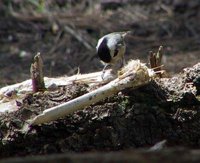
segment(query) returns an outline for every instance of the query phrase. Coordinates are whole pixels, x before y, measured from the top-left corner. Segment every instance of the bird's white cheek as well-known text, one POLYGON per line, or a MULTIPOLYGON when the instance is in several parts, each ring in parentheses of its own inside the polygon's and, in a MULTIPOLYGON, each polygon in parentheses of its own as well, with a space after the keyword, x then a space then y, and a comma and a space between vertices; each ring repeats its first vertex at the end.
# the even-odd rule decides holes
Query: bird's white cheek
POLYGON ((110 49, 114 49, 116 44, 115 40, 111 39, 109 39, 107 43, 107 45, 110 49))
POLYGON ((97 44, 96 49, 98 49, 103 40, 103 38, 102 38, 100 39, 99 39, 97 44))
POLYGON ((110 49, 110 54, 113 59, 114 56, 114 49, 110 49))

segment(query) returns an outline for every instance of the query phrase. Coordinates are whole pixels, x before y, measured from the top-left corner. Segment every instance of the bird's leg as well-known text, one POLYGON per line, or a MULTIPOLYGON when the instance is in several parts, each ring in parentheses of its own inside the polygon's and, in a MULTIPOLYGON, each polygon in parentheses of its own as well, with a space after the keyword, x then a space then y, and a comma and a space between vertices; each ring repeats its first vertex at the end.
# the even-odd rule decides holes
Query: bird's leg
POLYGON ((121 62, 121 67, 125 66, 126 64, 125 57, 123 55, 121 62))
POLYGON ((106 67, 107 69, 108 64, 105 64, 105 65, 102 71, 102 75, 101 76, 102 80, 104 80, 104 77, 103 79, 105 72, 106 67))

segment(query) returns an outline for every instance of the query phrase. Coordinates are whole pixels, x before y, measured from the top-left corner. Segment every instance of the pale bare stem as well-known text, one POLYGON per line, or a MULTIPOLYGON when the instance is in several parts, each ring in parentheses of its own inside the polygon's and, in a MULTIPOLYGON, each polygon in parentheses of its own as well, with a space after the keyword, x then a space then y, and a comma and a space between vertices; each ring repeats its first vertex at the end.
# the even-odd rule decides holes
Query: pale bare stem
POLYGON ((161 71, 157 71, 154 73, 160 75, 161 73, 161 75, 166 73, 166 71, 164 70, 159 70, 161 71))
POLYGON ((161 68, 165 66, 163 65, 162 65, 152 68, 153 70, 157 68, 161 68))

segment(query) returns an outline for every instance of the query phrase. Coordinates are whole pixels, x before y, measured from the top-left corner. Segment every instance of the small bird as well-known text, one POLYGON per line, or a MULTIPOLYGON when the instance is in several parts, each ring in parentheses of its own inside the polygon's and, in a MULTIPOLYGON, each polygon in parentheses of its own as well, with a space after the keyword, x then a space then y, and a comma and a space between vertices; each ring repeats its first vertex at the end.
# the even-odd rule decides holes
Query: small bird
POLYGON ((124 54, 125 54, 126 47, 125 43, 124 38, 130 31, 125 31, 127 32, 116 32, 108 34, 104 36, 99 39, 96 47, 97 53, 97 54, 104 65, 105 65, 102 71, 103 71, 102 77, 102 79, 105 72, 106 67, 109 65, 113 65, 117 64, 117 62, 121 60, 122 62, 123 67, 125 64, 124 54))

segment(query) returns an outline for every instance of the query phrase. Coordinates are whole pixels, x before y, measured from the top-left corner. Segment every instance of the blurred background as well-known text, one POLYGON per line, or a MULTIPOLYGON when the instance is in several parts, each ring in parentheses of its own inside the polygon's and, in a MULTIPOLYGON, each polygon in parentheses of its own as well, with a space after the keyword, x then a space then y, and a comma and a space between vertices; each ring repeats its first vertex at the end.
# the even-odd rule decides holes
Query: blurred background
POLYGON ((133 34, 127 36, 126 41, 127 45, 126 60, 131 59, 140 59, 144 62, 148 62, 149 51, 157 51, 161 44, 164 48, 163 62, 167 71, 172 75, 180 71, 185 67, 194 65, 200 61, 200 0, 46 0, 0 0, 0 86, 4 86, 10 84, 22 81, 30 78, 30 66, 34 56, 40 51, 44 62, 44 76, 53 77, 76 74, 80 67, 80 73, 88 73, 102 70, 102 66, 95 52, 95 48, 98 40, 101 36, 111 32, 129 30, 134 31, 133 34))

